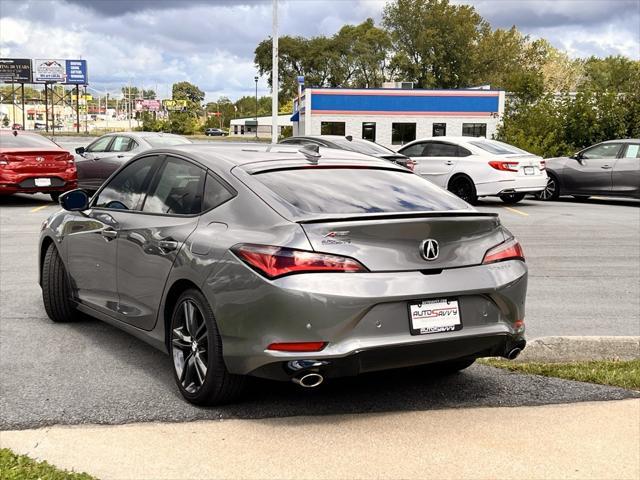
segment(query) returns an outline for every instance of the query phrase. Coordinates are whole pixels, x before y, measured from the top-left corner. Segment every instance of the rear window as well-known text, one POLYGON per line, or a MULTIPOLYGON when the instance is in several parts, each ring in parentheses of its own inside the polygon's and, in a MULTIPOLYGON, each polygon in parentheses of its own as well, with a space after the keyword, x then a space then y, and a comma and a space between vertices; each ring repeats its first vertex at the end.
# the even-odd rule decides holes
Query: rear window
POLYGON ((59 148, 58 145, 46 138, 39 135, 19 134, 14 136, 13 134, 2 134, 0 137, 0 145, 4 148, 59 148))
POLYGON ((284 206, 291 210, 294 216, 338 214, 361 214, 436 211, 465 209, 469 206, 457 197, 441 189, 418 175, 391 170, 375 169, 316 169, 306 168, 289 170, 268 172, 254 175, 254 177, 270 189, 279 198, 286 202, 284 206))
POLYGON ((331 141, 340 148, 343 149, 370 155, 381 155, 396 154, 393 151, 373 142, 354 140, 356 139, 350 141, 345 138, 343 139, 332 139, 331 141))
POLYGON ((191 141, 185 138, 178 136, 150 136, 146 137, 143 137, 151 146, 157 148, 171 146, 186 144, 192 143, 191 141))

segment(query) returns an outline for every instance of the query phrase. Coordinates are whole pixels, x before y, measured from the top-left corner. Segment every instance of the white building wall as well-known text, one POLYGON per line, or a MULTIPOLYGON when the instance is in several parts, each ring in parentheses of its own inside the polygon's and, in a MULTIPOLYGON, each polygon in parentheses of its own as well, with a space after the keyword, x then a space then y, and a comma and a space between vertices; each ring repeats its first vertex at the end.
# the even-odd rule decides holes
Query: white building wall
POLYGON ((487 125, 487 138, 492 138, 496 133, 500 118, 494 117, 454 117, 448 116, 438 117, 416 116, 388 115, 323 115, 313 114, 306 117, 311 119, 300 134, 309 135, 321 135, 321 122, 345 122, 345 135, 350 135, 358 139, 362 138, 362 122, 376 122, 376 142, 395 150, 402 145, 392 145, 392 123, 416 123, 416 139, 432 137, 433 123, 445 123, 447 136, 462 136, 462 129, 463 123, 483 123, 487 125))

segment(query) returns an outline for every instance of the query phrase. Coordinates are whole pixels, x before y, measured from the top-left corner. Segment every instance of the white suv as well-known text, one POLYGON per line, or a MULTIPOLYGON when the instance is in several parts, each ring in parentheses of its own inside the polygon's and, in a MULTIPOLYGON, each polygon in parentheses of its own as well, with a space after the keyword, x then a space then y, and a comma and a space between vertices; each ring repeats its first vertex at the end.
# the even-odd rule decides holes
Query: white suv
POLYGON ((443 136, 416 140, 403 146, 398 152, 411 158, 416 162, 414 172, 426 178, 436 184, 451 191, 469 203, 474 204, 478 197, 491 196, 498 196, 506 203, 515 203, 523 199, 525 194, 540 192, 546 187, 547 181, 545 162, 542 158, 510 145, 499 141, 473 137, 447 137, 443 136))

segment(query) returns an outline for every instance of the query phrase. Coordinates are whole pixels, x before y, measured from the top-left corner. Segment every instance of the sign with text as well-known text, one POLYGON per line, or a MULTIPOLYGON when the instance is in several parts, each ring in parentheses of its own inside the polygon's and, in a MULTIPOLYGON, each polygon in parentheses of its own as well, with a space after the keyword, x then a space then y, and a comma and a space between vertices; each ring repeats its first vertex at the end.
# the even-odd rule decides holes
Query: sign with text
POLYGON ((138 111, 146 110, 147 111, 159 111, 161 108, 161 103, 159 100, 151 99, 135 99, 135 109, 138 111))
POLYGON ((180 100, 166 99, 161 101, 164 107, 168 110, 182 110, 186 109, 187 105, 187 100, 180 100))
POLYGON ((86 60, 66 60, 66 79, 65 83, 70 84, 86 85, 88 83, 87 78, 87 64, 86 60))
POLYGON ((31 83, 31 59, 18 59, 0 58, 0 82, 11 83, 31 83))

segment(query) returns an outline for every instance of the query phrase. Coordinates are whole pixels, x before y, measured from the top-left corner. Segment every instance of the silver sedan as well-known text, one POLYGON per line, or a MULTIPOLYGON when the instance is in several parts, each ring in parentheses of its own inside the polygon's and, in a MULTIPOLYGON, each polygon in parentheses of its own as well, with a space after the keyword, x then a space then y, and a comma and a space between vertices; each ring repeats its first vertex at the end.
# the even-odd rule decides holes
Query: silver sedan
POLYGON ((432 363, 445 373, 467 368, 480 356, 516 357, 524 346, 524 316, 527 270, 521 245, 501 224, 496 214, 480 213, 459 198, 403 168, 386 161, 339 150, 255 145, 217 146, 194 144, 146 151, 121 168, 90 200, 83 190, 74 190, 60 197, 64 210, 51 216, 43 225, 40 241, 40 279, 46 311, 54 322, 74 321, 82 313, 104 320, 171 354, 177 387, 186 399, 199 405, 233 401, 240 394, 247 375, 290 382, 313 389, 329 378, 432 363))

